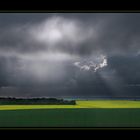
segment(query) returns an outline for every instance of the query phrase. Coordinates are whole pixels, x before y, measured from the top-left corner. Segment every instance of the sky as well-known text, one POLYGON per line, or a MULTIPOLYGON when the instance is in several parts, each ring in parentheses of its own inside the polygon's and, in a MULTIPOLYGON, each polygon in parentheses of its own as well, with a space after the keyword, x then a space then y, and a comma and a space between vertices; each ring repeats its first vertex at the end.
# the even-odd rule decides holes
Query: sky
POLYGON ((136 97, 140 96, 140 13, 0 13, 0 96, 31 97, 86 97, 116 97, 121 96, 126 97, 131 96, 136 97))

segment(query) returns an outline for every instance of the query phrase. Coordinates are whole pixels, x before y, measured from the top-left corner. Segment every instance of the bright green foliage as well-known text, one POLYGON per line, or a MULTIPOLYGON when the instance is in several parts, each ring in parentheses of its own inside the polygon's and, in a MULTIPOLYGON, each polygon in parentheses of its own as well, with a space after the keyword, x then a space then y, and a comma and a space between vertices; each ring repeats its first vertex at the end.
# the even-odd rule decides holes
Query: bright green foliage
POLYGON ((108 100, 93 100, 91 101, 76 101, 76 105, 0 105, 0 110, 9 110, 26 109, 49 109, 66 108, 140 108, 140 101, 129 101, 113 100, 114 101, 108 100))

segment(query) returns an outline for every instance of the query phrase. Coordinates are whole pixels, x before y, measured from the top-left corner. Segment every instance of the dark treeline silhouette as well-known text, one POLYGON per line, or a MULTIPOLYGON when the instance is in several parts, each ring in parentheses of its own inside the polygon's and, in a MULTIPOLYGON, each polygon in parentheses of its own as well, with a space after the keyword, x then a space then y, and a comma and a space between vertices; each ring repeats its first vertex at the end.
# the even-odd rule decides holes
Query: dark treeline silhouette
POLYGON ((5 105, 13 104, 14 106, 14 104, 19 105, 27 105, 36 104, 40 105, 38 104, 43 105, 41 104, 48 105, 75 105, 76 103, 76 101, 74 100, 68 100, 53 98, 24 98, 8 97, 0 97, 0 104, 5 105))

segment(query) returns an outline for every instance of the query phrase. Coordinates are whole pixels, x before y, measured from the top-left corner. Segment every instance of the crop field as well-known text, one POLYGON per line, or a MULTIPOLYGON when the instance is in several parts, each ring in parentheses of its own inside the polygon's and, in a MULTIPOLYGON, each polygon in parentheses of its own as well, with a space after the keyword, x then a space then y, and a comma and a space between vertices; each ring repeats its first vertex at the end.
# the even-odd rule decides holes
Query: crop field
POLYGON ((140 101, 126 101, 112 100, 114 101, 108 100, 94 100, 92 101, 76 101, 77 105, 0 105, 0 127, 140 127, 140 101))

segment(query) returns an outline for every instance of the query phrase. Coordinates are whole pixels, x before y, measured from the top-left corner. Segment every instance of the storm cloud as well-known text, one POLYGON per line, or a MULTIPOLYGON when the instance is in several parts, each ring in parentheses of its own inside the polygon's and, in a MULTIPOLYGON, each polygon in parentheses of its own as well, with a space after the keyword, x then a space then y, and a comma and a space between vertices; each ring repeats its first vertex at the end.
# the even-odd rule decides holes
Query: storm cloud
POLYGON ((73 97, 80 96, 88 97, 95 96, 140 96, 139 90, 140 80, 140 62, 139 64, 140 56, 140 14, 138 13, 0 13, 0 89, 0 96, 19 96, 21 97, 44 96, 48 97, 53 96, 62 97, 69 96, 73 97))

